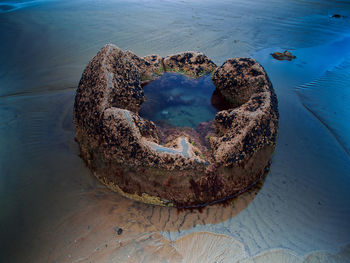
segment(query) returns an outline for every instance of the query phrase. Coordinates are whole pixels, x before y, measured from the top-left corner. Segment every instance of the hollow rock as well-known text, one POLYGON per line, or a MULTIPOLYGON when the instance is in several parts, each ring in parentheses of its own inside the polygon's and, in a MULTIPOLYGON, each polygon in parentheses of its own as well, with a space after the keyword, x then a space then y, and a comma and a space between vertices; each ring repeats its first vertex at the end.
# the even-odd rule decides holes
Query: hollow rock
POLYGON ((85 69, 77 89, 74 108, 74 124, 82 158, 96 177, 108 187, 130 198, 153 204, 183 207, 191 207, 202 206, 234 196, 246 190, 259 180, 267 167, 275 146, 278 128, 277 99, 269 79, 264 70, 255 60, 247 58, 228 59, 220 68, 203 54, 196 52, 185 52, 163 58, 157 55, 140 57, 129 51, 123 51, 115 45, 108 44, 98 52, 85 69), (165 131, 155 125, 152 121, 142 118, 139 114, 140 105, 145 101, 142 84, 157 78, 165 71, 179 72, 195 78, 213 72, 213 81, 217 90, 232 106, 228 109, 219 111, 212 122, 200 125, 200 133, 190 129, 180 129, 172 128, 165 131))

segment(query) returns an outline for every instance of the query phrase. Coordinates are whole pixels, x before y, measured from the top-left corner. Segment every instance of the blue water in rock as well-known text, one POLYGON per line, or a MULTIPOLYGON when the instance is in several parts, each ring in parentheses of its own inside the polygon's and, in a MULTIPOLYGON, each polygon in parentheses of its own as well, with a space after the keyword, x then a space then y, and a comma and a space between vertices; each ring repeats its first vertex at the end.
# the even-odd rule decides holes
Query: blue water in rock
POLYGON ((150 83, 143 88, 146 97, 146 101, 142 105, 140 112, 141 116, 157 123, 161 123, 179 127, 190 127, 195 129, 200 122, 205 122, 213 120, 217 111, 211 104, 210 100, 215 88, 210 74, 196 79, 181 74, 173 73, 164 73, 160 78, 150 83))
MULTIPOLYGON (((197 262, 204 262, 208 258, 218 262, 253 262, 349 262, 350 227, 349 88, 350 1, 312 0, 221 0, 164 0, 118 0, 6 1, 0 0, 0 220, 0 262, 197 262), (82 73, 88 62, 105 43, 114 43, 139 55, 158 54, 162 56, 190 50, 203 52, 219 66, 228 58, 248 56, 257 59, 267 71, 278 97, 280 118, 278 139, 269 174, 259 192, 240 206, 236 204, 225 208, 211 208, 195 215, 194 211, 177 212, 169 208, 164 209, 129 201, 105 189, 91 174, 79 156, 79 150, 74 138, 72 115, 75 91, 82 73), (287 49, 298 57, 292 61, 279 61, 272 59, 270 53, 287 49), (202 231, 215 239, 193 239, 202 231), (123 235, 115 235, 114 227, 123 227, 123 235), (191 243, 176 243, 183 238, 191 243), (341 14, 342 18, 333 18, 332 14, 341 14), (228 256, 229 251, 235 251, 234 255, 228 256)), ((167 113, 181 109, 188 113, 196 112, 196 119, 177 117, 175 125, 195 125, 205 108, 191 109, 183 101, 167 113)), ((150 112, 153 118, 161 118, 161 111, 150 112)), ((158 95, 170 99, 160 91, 158 95)))

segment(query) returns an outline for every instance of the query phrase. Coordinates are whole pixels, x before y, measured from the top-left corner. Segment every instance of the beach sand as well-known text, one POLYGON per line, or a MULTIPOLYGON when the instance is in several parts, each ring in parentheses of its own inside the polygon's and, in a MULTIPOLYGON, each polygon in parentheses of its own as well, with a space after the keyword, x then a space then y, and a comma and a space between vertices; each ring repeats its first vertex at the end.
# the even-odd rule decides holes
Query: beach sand
POLYGON ((349 51, 348 46, 350 8, 348 3, 321 1, 276 1, 268 4, 264 1, 225 1, 218 3, 211 1, 103 1, 49 1, 0 14, 1 41, 0 50, 0 136, 1 140, 0 157, 0 262, 204 262, 303 262, 350 262, 350 224, 350 170, 348 126, 349 112, 344 99, 348 98, 349 51), (258 60, 268 73, 278 96, 280 117, 279 136, 270 171, 261 187, 243 195, 228 204, 211 206, 199 211, 186 211, 137 203, 111 192, 95 180, 80 158, 78 147, 74 140, 72 112, 76 87, 84 68, 93 55, 107 42, 112 42, 141 56, 154 53, 165 55, 186 50, 197 50, 205 53, 219 65, 228 58, 250 56, 258 60), (289 50, 298 57, 292 61, 277 61, 271 57, 270 52, 289 50), (346 18, 332 19, 332 13, 342 13, 346 18))

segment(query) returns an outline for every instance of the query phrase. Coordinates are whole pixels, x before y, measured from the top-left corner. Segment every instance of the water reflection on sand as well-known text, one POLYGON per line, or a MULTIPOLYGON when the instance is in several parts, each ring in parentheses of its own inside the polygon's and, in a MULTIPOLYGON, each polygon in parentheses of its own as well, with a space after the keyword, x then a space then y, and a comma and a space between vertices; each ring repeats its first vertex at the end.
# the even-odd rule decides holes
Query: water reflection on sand
MULTIPOLYGON (((242 196, 234 202, 226 205, 217 205, 205 208, 201 211, 195 210, 191 211, 187 210, 182 211, 172 208, 147 205, 135 202, 116 195, 105 189, 101 188, 84 194, 84 203, 75 211, 56 225, 51 225, 46 233, 52 233, 49 242, 39 248, 44 251, 50 251, 48 262, 63 262, 69 258, 73 261, 78 260, 85 262, 163 262, 179 262, 184 257, 183 248, 176 248, 175 245, 183 246, 180 241, 171 241, 165 238, 161 233, 166 232, 180 231, 191 228, 197 225, 216 224, 235 216, 248 205, 257 193, 253 191, 242 196), (119 228, 123 230, 118 232, 119 228)), ((207 238, 200 238, 204 244, 212 238, 217 239, 217 234, 206 234, 207 238)), ((231 238, 222 235, 227 241, 231 238)), ((221 254, 220 249, 213 252, 221 254)), ((207 246, 212 246, 208 242, 207 246)))
POLYGON ((349 176, 350 164, 349 156, 339 142, 348 142, 348 137, 342 131, 349 114, 342 104, 332 104, 331 109, 342 114, 340 118, 331 118, 326 101, 320 94, 325 85, 327 97, 345 97, 347 63, 343 60, 349 53, 346 37, 348 33, 350 9, 348 3, 329 1, 270 1, 267 8, 266 1, 161 1, 77 1, 52 1, 0 14, 1 39, 0 52, 0 136, 1 140, 0 157, 0 261, 9 262, 206 262, 340 262, 349 262, 350 222, 349 176), (141 56, 153 53, 165 55, 190 49, 204 52, 218 64, 230 57, 253 56, 264 66, 274 86, 279 100, 280 122, 279 137, 270 172, 260 190, 247 193, 225 206, 215 205, 199 211, 185 211, 142 204, 121 197, 100 185, 91 174, 79 157, 78 147, 74 141, 72 114, 75 90, 83 69, 91 57, 107 42, 112 42, 141 56), (273 60, 269 53, 291 48, 298 58, 290 62, 273 60), (336 20, 331 17, 331 13, 341 13, 346 17, 336 20), (314 85, 302 85, 317 80, 314 85), (328 87, 338 82, 334 90, 328 87))

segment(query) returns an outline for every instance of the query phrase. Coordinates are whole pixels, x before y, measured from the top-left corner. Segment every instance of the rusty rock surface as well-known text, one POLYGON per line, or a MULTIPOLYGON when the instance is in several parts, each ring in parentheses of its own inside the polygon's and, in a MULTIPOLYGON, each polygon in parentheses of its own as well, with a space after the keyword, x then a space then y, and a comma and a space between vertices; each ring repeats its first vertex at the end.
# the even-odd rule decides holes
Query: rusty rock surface
POLYGON ((183 207, 192 207, 201 206, 231 197, 245 191, 260 179, 268 164, 275 147, 278 128, 278 119, 277 100, 270 81, 263 68, 254 59, 242 58, 228 60, 219 68, 204 54, 196 52, 185 52, 163 58, 157 55, 140 57, 129 51, 124 51, 112 44, 108 44, 98 52, 85 69, 77 89, 74 108, 74 123, 76 131, 76 139, 80 146, 81 156, 95 176, 108 187, 130 198, 153 204, 183 207), (232 103, 233 107, 218 112, 212 122, 199 125, 198 131, 188 128, 173 128, 165 129, 157 126, 152 122, 141 117, 138 112, 145 99, 141 85, 157 78, 165 71, 174 71, 189 75, 195 78, 213 72, 213 81, 218 92, 225 98, 232 103))
POLYGON ((279 52, 275 52, 271 54, 272 57, 277 60, 286 60, 290 61, 296 58, 296 56, 295 56, 290 52, 286 50, 286 51, 282 52, 284 53, 279 52))

